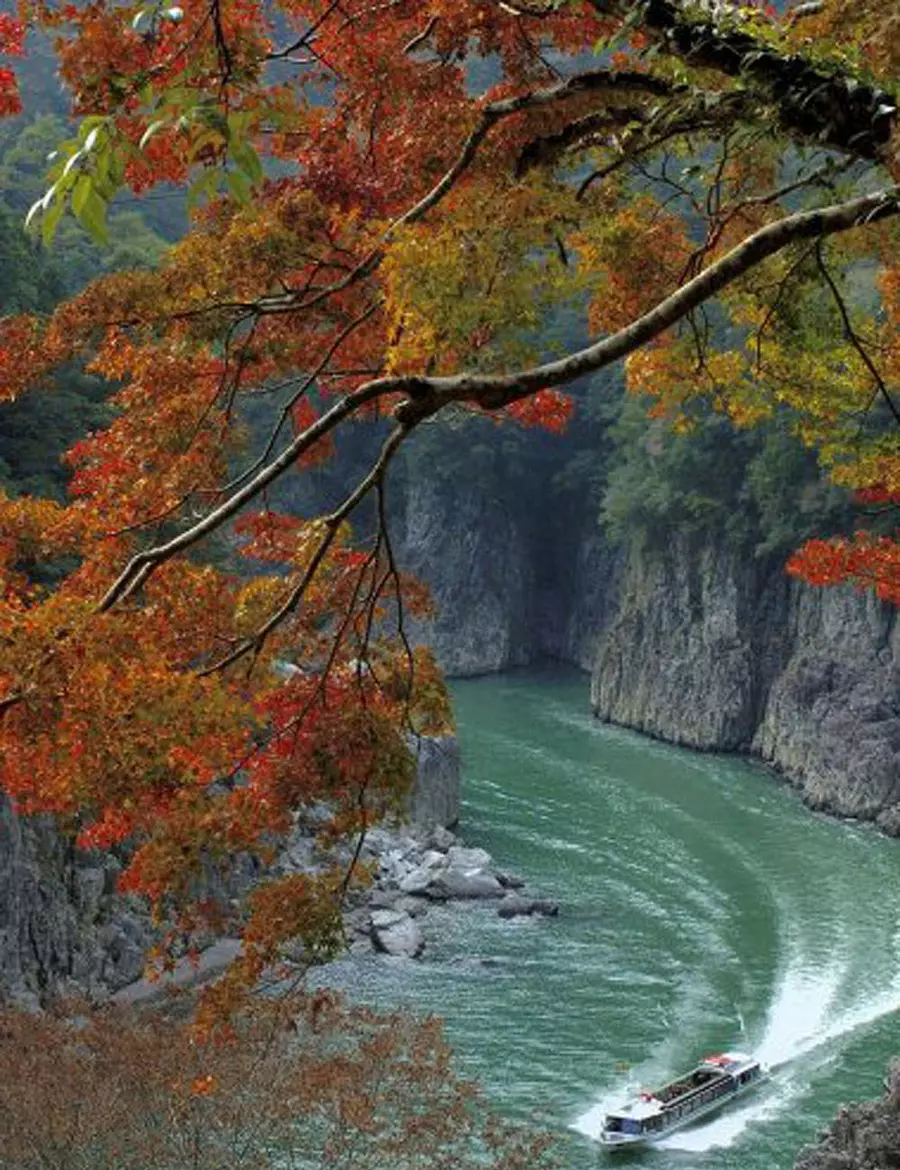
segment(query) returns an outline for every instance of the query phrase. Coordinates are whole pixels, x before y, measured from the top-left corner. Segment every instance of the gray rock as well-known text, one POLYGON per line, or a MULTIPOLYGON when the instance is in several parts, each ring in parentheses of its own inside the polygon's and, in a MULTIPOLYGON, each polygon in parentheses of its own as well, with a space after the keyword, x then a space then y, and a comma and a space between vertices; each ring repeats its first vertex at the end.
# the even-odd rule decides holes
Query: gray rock
POLYGON ((399 891, 375 889, 369 900, 369 905, 373 910, 382 909, 389 909, 393 908, 399 896, 399 891))
POLYGON ((459 746, 456 736, 410 736, 410 746, 416 759, 416 772, 414 784, 409 799, 409 815, 414 824, 438 828, 448 828, 457 824, 459 819, 461 794, 461 770, 459 746))
POLYGON ((838 1112, 833 1123, 817 1143, 802 1149, 795 1163, 795 1170, 883 1170, 900 1165, 900 1101, 897 1090, 900 1067, 895 1063, 889 1072, 885 1085, 885 1094, 879 1101, 842 1107, 838 1112))
POLYGON ((399 886, 400 891, 406 894, 421 894, 427 890, 436 876, 436 868, 424 865, 414 870, 400 881, 399 886))
POLYGON ((498 908, 498 916, 507 919, 517 917, 538 915, 546 917, 556 917, 560 911, 557 903, 544 899, 533 899, 515 894, 505 896, 498 908))
POLYGON ((368 935, 371 923, 371 913, 369 907, 362 906, 344 914, 344 924, 347 931, 351 933, 364 933, 368 935))
POLYGON ((519 890, 523 888, 526 884, 524 880, 518 876, 499 871, 497 871, 496 876, 501 885, 508 889, 519 890))
POLYGON ((429 898, 436 901, 460 899, 489 899, 502 896, 504 891, 497 879, 489 874, 475 872, 468 875, 453 868, 434 877, 426 892, 429 898))
POLYGON ((371 922, 373 927, 378 930, 389 929, 402 923, 408 916, 405 912, 394 909, 376 909, 371 912, 371 922))
POLYGON ((493 860, 486 850, 479 848, 468 848, 460 846, 452 846, 448 851, 446 856, 449 866, 454 870, 467 874, 481 873, 492 868, 493 860))
POLYGON ((835 814, 874 821, 886 832, 900 835, 900 627, 896 609, 850 587, 815 589, 786 577, 780 558, 768 562, 716 545, 698 546, 679 536, 662 552, 633 551, 618 585, 618 598, 599 640, 592 678, 592 704, 597 715, 670 741, 708 750, 736 750, 758 754, 796 784, 809 806, 835 814))
POLYGON ((393 956, 415 958, 421 955, 425 947, 425 941, 420 927, 409 915, 396 913, 391 911, 377 911, 372 916, 373 921, 372 938, 377 950, 393 956))
POLYGON ((428 908, 428 903, 426 897, 416 896, 403 896, 397 900, 395 908, 404 912, 414 918, 419 918, 427 914, 428 908))
POLYGON ((434 621, 409 623, 412 639, 430 644, 445 672, 456 676, 496 671, 528 662, 535 639, 534 603, 536 574, 526 530, 509 505, 476 482, 456 484, 452 492, 436 479, 418 478, 408 493, 398 556, 403 568, 428 583, 435 603, 434 621))
POLYGON ((154 938, 147 911, 138 900, 121 898, 113 892, 120 864, 112 855, 78 852, 70 839, 59 831, 50 817, 19 818, 6 798, 0 795, 0 997, 13 996, 26 1003, 77 990, 97 993, 104 978, 117 986, 141 972, 144 950, 154 938), (108 942, 113 941, 113 955, 106 952, 108 942))
POLYGON ((85 866, 76 868, 74 875, 75 899, 79 910, 92 917, 96 916, 99 910, 101 900, 106 890, 107 880, 103 867, 85 866))
POLYGON ((445 854, 451 847, 457 843, 455 835, 448 829, 439 824, 431 831, 426 840, 426 845, 430 848, 445 854))
POLYGON ((534 900, 516 895, 508 895, 501 901, 497 912, 499 917, 506 919, 522 916, 530 916, 534 911, 534 900))

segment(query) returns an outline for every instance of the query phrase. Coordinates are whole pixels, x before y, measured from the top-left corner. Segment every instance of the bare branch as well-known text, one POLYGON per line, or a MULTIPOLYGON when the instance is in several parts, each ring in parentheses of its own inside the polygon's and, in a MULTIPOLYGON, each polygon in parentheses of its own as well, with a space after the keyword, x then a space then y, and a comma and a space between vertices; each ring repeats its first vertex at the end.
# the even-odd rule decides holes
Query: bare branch
POLYGON ((357 486, 338 507, 321 521, 325 531, 300 580, 279 608, 274 611, 259 629, 224 658, 198 673, 202 677, 223 669, 232 664, 251 651, 257 653, 271 633, 298 607, 335 539, 339 528, 365 497, 380 481, 391 460, 408 433, 408 428, 400 424, 393 430, 386 440, 377 460, 357 486))
POLYGON ((862 343, 854 328, 844 299, 824 259, 821 246, 821 241, 817 241, 815 252, 818 267, 830 290, 840 315, 845 335, 855 350, 871 376, 879 393, 887 405, 895 421, 900 425, 900 412, 881 375, 862 343))
POLYGON ((424 29, 413 37, 403 48, 403 52, 406 56, 412 53, 430 37, 438 22, 439 18, 435 14, 428 22, 424 29))

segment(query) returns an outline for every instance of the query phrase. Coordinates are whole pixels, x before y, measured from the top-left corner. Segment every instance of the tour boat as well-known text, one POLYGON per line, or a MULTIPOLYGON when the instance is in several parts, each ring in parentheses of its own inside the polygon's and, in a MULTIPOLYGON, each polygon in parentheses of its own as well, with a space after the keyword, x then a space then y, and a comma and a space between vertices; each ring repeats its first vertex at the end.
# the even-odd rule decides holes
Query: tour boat
POLYGON ((744 1054, 734 1052, 707 1056, 690 1072, 653 1091, 643 1091, 634 1099, 606 1116, 600 1140, 611 1149, 656 1141, 673 1131, 714 1110, 757 1085, 765 1076, 764 1070, 760 1062, 744 1054))

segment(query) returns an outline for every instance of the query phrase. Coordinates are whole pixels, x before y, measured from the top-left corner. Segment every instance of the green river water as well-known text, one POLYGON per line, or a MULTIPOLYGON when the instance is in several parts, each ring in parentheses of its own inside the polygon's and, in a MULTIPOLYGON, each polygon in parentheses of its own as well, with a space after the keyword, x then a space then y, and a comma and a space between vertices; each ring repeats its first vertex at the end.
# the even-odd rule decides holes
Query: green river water
POLYGON ((557 920, 501 921, 489 905, 435 908, 425 921, 429 948, 422 962, 380 959, 347 965, 340 979, 357 996, 442 1014, 464 1072, 476 1075, 501 1112, 534 1120, 564 1136, 572 1169, 610 1162, 595 1140, 606 1108, 636 1090, 682 1072, 706 1052, 734 1048, 752 1051, 772 1068, 770 1082, 714 1119, 679 1132, 651 1149, 615 1155, 614 1165, 785 1170, 843 1102, 879 1095, 886 1061, 900 1049, 900 845, 866 828, 814 816, 765 769, 737 759, 691 753, 598 723, 589 715, 587 678, 572 671, 515 673, 453 684, 465 774, 462 837, 489 850, 499 865, 525 877, 531 890, 561 903, 557 920))

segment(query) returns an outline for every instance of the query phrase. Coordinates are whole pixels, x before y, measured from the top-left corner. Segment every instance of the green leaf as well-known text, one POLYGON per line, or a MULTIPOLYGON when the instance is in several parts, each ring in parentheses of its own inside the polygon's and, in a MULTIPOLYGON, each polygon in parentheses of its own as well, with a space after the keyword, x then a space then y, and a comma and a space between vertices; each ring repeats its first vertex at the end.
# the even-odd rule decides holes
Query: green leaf
POLYGON ((24 223, 25 228, 27 229, 38 214, 43 211, 43 196, 32 204, 27 213, 24 223))
POLYGON ((92 237, 96 241, 104 243, 108 241, 108 231, 106 221, 108 207, 106 201, 99 194, 89 178, 86 186, 78 187, 79 202, 77 208, 75 204, 75 193, 73 192, 72 207, 78 221, 81 225, 92 237))
POLYGON ((165 119, 159 118, 150 123, 139 141, 139 149, 143 150, 146 145, 154 135, 160 131, 165 125, 165 119))
POLYGON ((63 214, 65 205, 61 199, 58 199, 46 207, 43 214, 41 227, 42 239, 45 246, 49 246, 52 242, 56 228, 63 214))
POLYGON ((92 189, 92 178, 86 174, 82 174, 78 178, 73 189, 71 197, 71 204, 73 212, 80 222, 87 201, 92 189))
POLYGON ((62 172, 63 177, 67 176, 75 166, 79 164, 83 156, 83 151, 79 150, 74 153, 68 160, 65 165, 62 172))
POLYGON ((258 182, 263 176, 263 169, 257 153, 247 141, 234 144, 230 147, 230 154, 236 164, 252 183, 258 182))
POLYGON ((226 173, 226 181, 229 189, 238 202, 245 205, 251 201, 252 184, 245 173, 237 171, 230 171, 226 173))

